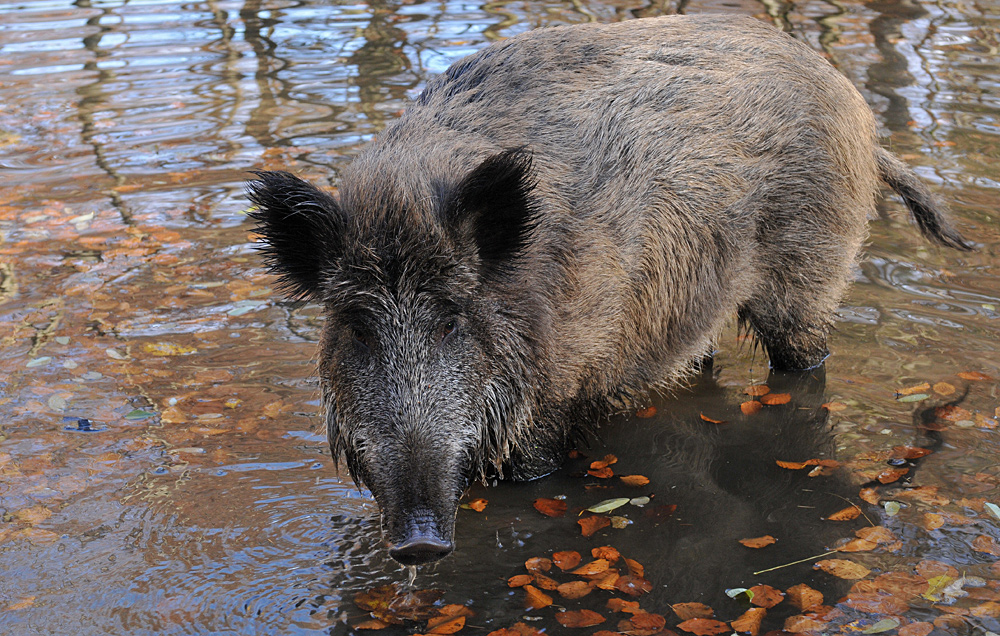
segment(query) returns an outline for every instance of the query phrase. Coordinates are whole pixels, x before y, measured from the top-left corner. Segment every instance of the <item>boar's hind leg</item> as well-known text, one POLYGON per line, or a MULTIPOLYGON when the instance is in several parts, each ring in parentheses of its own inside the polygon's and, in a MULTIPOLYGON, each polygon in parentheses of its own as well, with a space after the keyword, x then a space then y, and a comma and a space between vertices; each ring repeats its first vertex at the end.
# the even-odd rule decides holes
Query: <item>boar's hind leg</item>
POLYGON ((828 322, 819 315, 805 316, 797 312, 778 312, 776 307, 762 308, 767 312, 753 311, 753 305, 745 305, 739 312, 740 323, 752 330, 768 355, 772 369, 780 371, 805 370, 813 368, 821 364, 828 355, 826 341, 829 328, 828 322))

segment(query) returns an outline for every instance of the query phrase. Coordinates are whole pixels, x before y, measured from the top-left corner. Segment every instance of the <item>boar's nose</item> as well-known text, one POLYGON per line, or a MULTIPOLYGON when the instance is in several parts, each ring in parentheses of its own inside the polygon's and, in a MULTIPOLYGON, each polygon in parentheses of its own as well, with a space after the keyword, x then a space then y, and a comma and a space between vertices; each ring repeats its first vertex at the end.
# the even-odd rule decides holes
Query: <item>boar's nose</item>
POLYGON ((450 541, 445 541, 435 537, 424 535, 410 536, 405 541, 390 548, 389 553, 392 558, 403 565, 417 565, 437 561, 450 554, 454 548, 454 544, 450 541))

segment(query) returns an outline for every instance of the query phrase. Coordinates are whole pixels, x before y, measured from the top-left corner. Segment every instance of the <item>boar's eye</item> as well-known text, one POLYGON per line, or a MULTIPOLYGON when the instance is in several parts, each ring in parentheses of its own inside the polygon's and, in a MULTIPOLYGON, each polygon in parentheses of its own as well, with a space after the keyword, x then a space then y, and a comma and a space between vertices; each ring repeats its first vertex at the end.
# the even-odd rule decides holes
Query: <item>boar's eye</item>
POLYGON ((450 319, 441 326, 438 334, 439 342, 443 343, 452 335, 457 331, 457 321, 454 319, 450 319))
POLYGON ((368 352, 371 348, 369 335, 354 327, 351 331, 353 343, 358 349, 364 352, 368 352))

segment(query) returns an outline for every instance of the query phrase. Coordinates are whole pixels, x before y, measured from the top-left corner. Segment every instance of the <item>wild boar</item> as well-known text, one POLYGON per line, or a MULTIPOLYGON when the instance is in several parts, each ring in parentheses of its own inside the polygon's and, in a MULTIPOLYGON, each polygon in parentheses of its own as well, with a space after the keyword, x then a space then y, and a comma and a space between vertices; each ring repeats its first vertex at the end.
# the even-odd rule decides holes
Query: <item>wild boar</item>
POLYGON ((911 170, 877 144, 875 119, 858 91, 823 58, 788 35, 753 19, 717 16, 670 17, 536 30, 493 44, 431 80, 412 106, 364 149, 341 176, 337 197, 284 172, 261 172, 247 186, 267 259, 289 297, 314 299, 325 307, 319 365, 330 447, 378 501, 391 556, 405 565, 434 561, 453 551, 453 524, 459 500, 470 480, 490 476, 526 481, 558 468, 567 447, 610 409, 626 406, 651 389, 674 386, 712 350, 713 339, 734 315, 758 337, 775 369, 803 369, 822 364, 834 309, 849 282, 882 181, 901 195, 924 235, 946 246, 968 248, 911 170))

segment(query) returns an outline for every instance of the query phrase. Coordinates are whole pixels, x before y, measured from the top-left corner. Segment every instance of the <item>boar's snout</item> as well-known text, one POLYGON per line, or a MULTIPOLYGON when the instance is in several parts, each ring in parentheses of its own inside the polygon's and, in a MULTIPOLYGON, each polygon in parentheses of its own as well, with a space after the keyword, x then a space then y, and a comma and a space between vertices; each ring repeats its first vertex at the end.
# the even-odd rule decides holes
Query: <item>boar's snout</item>
POLYGON ((422 515, 418 514, 405 521, 405 529, 400 539, 392 542, 389 549, 389 553, 392 558, 403 565, 417 565, 437 561, 449 555, 454 550, 454 543, 452 539, 453 531, 451 527, 442 528, 428 515, 422 515))

